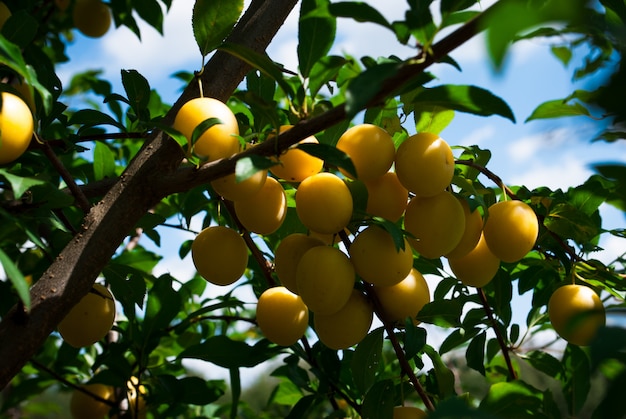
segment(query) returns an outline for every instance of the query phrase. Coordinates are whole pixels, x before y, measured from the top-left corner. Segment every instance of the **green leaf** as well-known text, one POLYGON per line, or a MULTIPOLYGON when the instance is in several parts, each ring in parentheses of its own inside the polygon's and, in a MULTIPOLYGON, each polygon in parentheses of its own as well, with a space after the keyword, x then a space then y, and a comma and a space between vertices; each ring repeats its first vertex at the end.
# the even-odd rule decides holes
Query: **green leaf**
POLYGON ((230 33, 239 18, 243 9, 244 0, 196 0, 193 10, 192 21, 193 33, 201 54, 204 57, 219 46, 222 42, 230 33))
POLYGON ((430 106, 434 106, 482 116, 498 115, 515 122, 515 118, 512 111, 506 102, 489 91, 479 87, 468 85, 442 85, 430 88, 425 88, 416 94, 414 98, 415 106, 422 108, 430 106))
POLYGON ((391 25, 380 12, 365 2, 347 1, 341 1, 343 2, 330 3, 329 10, 332 15, 336 17, 351 18, 358 22, 369 22, 377 24, 387 28, 391 29, 391 25))
POLYGON ((381 87, 387 79, 394 76, 400 68, 400 64, 388 62, 379 64, 364 71, 351 81, 345 94, 346 100, 346 107, 347 119, 351 119, 359 112, 365 108, 374 98, 378 94, 381 87))
POLYGON ((574 345, 568 344, 563 355, 562 361, 563 367, 563 374, 556 377, 562 382, 563 392, 568 405, 568 413, 573 417, 578 416, 586 401, 591 388, 590 363, 588 356, 583 349, 574 345))
POLYGON ((408 317, 406 317, 404 327, 405 327, 404 344, 404 349, 407 359, 411 359, 419 353, 424 347, 426 343, 427 334, 425 329, 414 324, 413 319, 408 317))
POLYGON ((374 383, 380 366, 383 361, 382 356, 382 352, 384 328, 380 327, 369 333, 357 346, 355 350, 354 355, 351 361, 351 368, 353 379, 358 390, 361 394, 365 394, 374 383))
POLYGON ((383 229, 388 233, 389 233, 394 243, 395 248, 397 252, 404 251, 405 249, 405 236, 403 230, 396 224, 392 222, 381 217, 373 217, 372 222, 383 229))
POLYGON ((180 296, 172 287, 172 278, 167 275, 164 275, 157 279, 154 283, 148 294, 145 316, 143 326, 146 336, 150 336, 152 333, 156 333, 168 326, 172 320, 176 317, 182 305, 180 296))
POLYGON ((414 112, 414 116, 416 127, 416 132, 427 132, 435 134, 440 134, 450 123, 454 117, 454 110, 437 106, 429 107, 424 107, 420 105, 415 107, 414 112))
POLYGON ((269 158, 264 156, 254 155, 250 155, 250 156, 239 159, 236 163, 235 173, 237 182, 241 182, 247 179, 252 176, 259 171, 268 169, 273 166, 277 164, 277 162, 269 158))
POLYGON ((300 15, 298 31, 298 42, 297 51, 300 73, 304 78, 308 78, 313 67, 321 58, 326 56, 333 44, 335 37, 337 23, 335 17, 328 12, 329 0, 302 0, 300 8, 300 15))
POLYGON ((189 358, 200 359, 228 369, 243 367, 252 367, 268 360, 282 351, 282 347, 272 346, 269 341, 264 339, 251 346, 241 341, 237 341, 223 335, 217 335, 206 339, 203 343, 189 347, 178 356, 181 358, 189 358))
POLYGON ((527 354, 524 358, 536 369, 552 377, 556 377, 558 374, 563 374, 563 365, 560 360, 551 355, 546 352, 536 350, 527 354))
POLYGON ((417 320, 442 327, 459 327, 462 325, 460 318, 463 309, 464 303, 461 299, 445 300, 435 300, 425 305, 417 316, 417 320))
POLYGON ((134 9, 140 17, 154 28, 159 32, 159 34, 163 35, 163 11, 158 1, 156 0, 143 0, 141 1, 133 2, 134 9))
POLYGON ((350 157, 344 152, 336 148, 336 147, 321 143, 298 143, 297 148, 300 149, 313 156, 324 160, 327 164, 332 165, 345 170, 352 176, 356 177, 356 170, 350 157))
POLYGON ((266 54, 262 54, 244 46, 227 42, 226 42, 219 46, 219 49, 232 55, 242 60, 263 73, 272 79, 276 81, 283 91, 288 97, 295 97, 295 94, 292 87, 283 77, 282 67, 271 60, 266 54))
POLYGON ((106 143, 96 142, 94 150, 93 164, 94 176, 96 181, 101 180, 108 177, 111 178, 115 177, 115 157, 113 152, 106 143))
POLYGON ((332 56, 325 56, 314 63, 309 75, 309 89, 311 97, 315 97, 321 88, 327 83, 336 79, 342 67, 347 63, 347 59, 343 57, 331 55, 332 56))
POLYGON ((192 145, 196 143, 201 136, 210 128, 215 125, 222 124, 222 121, 218 118, 209 118, 203 121, 193 130, 190 142, 192 145))
POLYGON ((573 54, 571 49, 567 47, 561 46, 552 46, 551 49, 552 54, 566 67, 569 63, 571 59, 573 54))
POLYGON ((121 72, 123 85, 127 95, 129 103, 137 116, 141 119, 144 113, 145 115, 145 120, 149 119, 149 113, 146 112, 150 101, 151 91, 148 81, 140 73, 135 70, 122 70, 121 72))
POLYGON ((429 345, 425 345, 424 350, 432 362, 439 390, 439 396, 442 398, 446 398, 455 394, 455 390, 454 386, 455 380, 454 373, 446 366, 439 353, 429 345))
POLYGON ((598 235, 600 231, 598 225, 592 218, 569 203, 560 203, 551 208, 544 220, 544 224, 546 228, 564 238, 570 238, 574 240, 578 243, 586 243, 598 235))
POLYGON ((25 10, 21 9, 12 14, 2 27, 2 34, 10 41, 22 49, 27 47, 36 37, 39 26, 38 21, 25 10))
POLYGON ((23 177, 15 175, 9 172, 5 169, 0 169, 0 176, 4 177, 10 184, 13 192, 14 199, 20 199, 25 192, 30 188, 34 186, 47 184, 44 180, 28 177, 23 177))
POLYGON ((532 120, 543 119, 578 116, 590 116, 588 109, 579 102, 569 103, 562 99, 560 100, 553 100, 544 102, 535 108, 530 116, 524 122, 528 122, 532 120))
POLYGON ((487 395, 480 403, 479 408, 483 409, 500 417, 511 418, 520 418, 532 416, 540 412, 543 405, 543 394, 536 389, 522 381, 516 380, 509 382, 500 382, 496 383, 491 386, 487 395))
POLYGON ((472 339, 466 351, 467 366, 477 371, 482 375, 485 376, 485 368, 484 363, 485 353, 486 333, 482 332, 472 339))
POLYGON ((441 344, 439 348, 439 353, 442 355, 459 347, 477 335, 480 329, 476 328, 472 328, 471 330, 467 330, 463 328, 459 328, 452 331, 444 340, 441 344))
POLYGON ((395 390, 393 382, 391 379, 385 379, 375 383, 366 394, 362 405, 361 414, 362 419, 392 419, 393 415, 393 408, 395 404, 395 390))
POLYGON ((80 134, 85 129, 101 125, 111 125, 116 127, 123 131, 127 131, 124 125, 118 122, 109 115, 100 111, 92 109, 83 109, 73 113, 68 122, 68 125, 82 125, 78 132, 80 134))
POLYGON ((179 379, 171 375, 162 374, 155 377, 156 397, 163 403, 172 403, 172 402, 196 405, 206 405, 215 401, 221 397, 225 391, 223 384, 220 382, 203 379, 199 377, 184 377, 179 379))
POLYGON ((405 15, 407 25, 410 32, 419 43, 419 44, 427 49, 429 49, 434 39, 437 29, 430 10, 430 6, 433 0, 408 0, 410 8, 405 15))
POLYGON ((30 308, 30 300, 29 287, 23 275, 19 269, 7 254, 0 248, 0 262, 6 274, 17 292, 20 299, 27 310, 30 308))

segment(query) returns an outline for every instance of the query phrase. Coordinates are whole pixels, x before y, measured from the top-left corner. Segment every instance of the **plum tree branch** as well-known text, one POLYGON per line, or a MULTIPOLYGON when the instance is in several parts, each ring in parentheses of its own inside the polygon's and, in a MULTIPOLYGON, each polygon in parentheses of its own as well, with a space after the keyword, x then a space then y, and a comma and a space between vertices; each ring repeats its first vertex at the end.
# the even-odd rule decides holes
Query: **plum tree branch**
MULTIPOLYGON (((96 278, 139 219, 165 196, 167 192, 160 188, 159 178, 174 174, 184 156, 180 146, 161 132, 155 132, 145 143, 119 179, 108 191, 101 201, 92 207, 78 233, 56 258, 30 290, 32 305, 26 316, 19 316, 19 306, 13 307, 0 321, 0 357, 3 361, 0 365, 0 388, 4 388, 28 360, 33 356, 66 313, 89 291, 96 278)), ((240 43, 257 51, 264 51, 298 0, 267 0, 253 2, 229 37, 230 41, 240 43)), ((249 70, 249 66, 236 58, 217 51, 207 63, 203 76, 204 91, 213 97, 224 100, 228 98, 249 70)), ((165 117, 165 123, 171 123, 182 104, 197 95, 198 85, 192 82, 186 89, 165 117)))

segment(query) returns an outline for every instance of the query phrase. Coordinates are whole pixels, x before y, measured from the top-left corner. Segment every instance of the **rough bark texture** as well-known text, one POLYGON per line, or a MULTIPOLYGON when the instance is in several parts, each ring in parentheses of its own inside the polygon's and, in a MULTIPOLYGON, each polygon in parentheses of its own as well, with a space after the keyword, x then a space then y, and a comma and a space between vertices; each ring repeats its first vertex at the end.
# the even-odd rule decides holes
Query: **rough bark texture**
MULTIPOLYGON (((96 204, 87 215, 79 232, 31 289, 32 306, 27 314, 17 305, 3 318, 0 327, 0 389, 5 387, 37 351, 62 318, 89 290, 97 277, 138 220, 169 192, 162 188, 159 180, 175 173, 183 158, 182 150, 173 140, 157 132, 144 146, 120 178, 111 188, 101 201, 96 204)), ((258 51, 264 51, 298 0, 254 0, 230 36, 229 41, 239 43, 258 51)), ((209 61, 203 73, 203 86, 205 95, 225 100, 229 97, 249 70, 248 66, 234 57, 218 52, 209 61)), ((171 121, 182 104, 199 93, 197 83, 192 83, 183 93, 166 117, 166 121, 171 121)))

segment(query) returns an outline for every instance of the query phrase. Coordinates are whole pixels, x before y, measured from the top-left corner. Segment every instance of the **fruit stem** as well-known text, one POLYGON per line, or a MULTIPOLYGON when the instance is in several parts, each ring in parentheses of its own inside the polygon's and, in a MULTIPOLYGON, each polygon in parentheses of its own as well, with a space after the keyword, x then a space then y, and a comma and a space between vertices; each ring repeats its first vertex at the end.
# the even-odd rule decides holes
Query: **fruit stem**
POLYGON ((509 350, 499 329, 496 321, 483 289, 481 288, 477 288, 477 292, 479 296, 484 309, 488 318, 491 323, 498 343, 500 347, 512 381, 517 379, 517 374, 514 368, 510 357, 509 350))
POLYGON ((257 262, 261 269, 267 282, 268 287, 274 287, 278 285, 272 275, 273 270, 270 262, 265 259, 265 257, 257 245, 252 238, 249 231, 246 230, 236 216, 233 202, 225 199, 221 198, 225 208, 234 221, 237 226, 239 231, 242 236, 252 255, 257 262))

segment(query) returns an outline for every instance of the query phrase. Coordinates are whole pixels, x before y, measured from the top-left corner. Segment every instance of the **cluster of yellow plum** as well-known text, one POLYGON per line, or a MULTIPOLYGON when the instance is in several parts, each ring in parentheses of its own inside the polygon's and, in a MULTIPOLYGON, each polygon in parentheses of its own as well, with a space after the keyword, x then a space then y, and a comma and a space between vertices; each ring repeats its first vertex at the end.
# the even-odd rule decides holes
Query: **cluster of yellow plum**
MULTIPOLYGON (((356 170, 356 179, 345 170, 323 171, 324 162, 294 146, 274 158, 277 164, 241 182, 232 174, 212 182, 213 189, 225 199, 232 201, 235 215, 245 230, 261 235, 269 235, 277 231, 285 220, 288 205, 284 185, 295 186, 295 210, 300 221, 308 230, 308 234, 294 233, 287 236, 273 249, 275 273, 281 285, 267 290, 260 296, 257 306, 257 324, 267 338, 280 345, 289 346, 303 336, 309 324, 309 314, 313 312, 313 327, 320 340, 329 348, 340 349, 356 345, 369 332, 375 311, 384 322, 401 322, 408 317, 415 318, 423 306, 431 300, 428 286, 422 274, 413 267, 415 253, 430 259, 445 257, 454 275, 465 285, 482 288, 494 278, 502 262, 517 262, 533 249, 540 226, 532 208, 518 200, 505 199, 482 210, 472 209, 468 200, 452 192, 450 186, 456 167, 450 145, 436 134, 418 133, 404 140, 396 149, 392 137, 382 128, 367 123, 350 127, 339 139, 335 146, 350 157, 356 170), (377 222, 365 223, 351 232, 346 228, 354 219, 354 205, 349 183, 356 180, 363 182, 368 192, 366 211, 370 218, 379 217, 402 226, 406 233, 403 245, 399 247, 391 234, 377 222), (335 243, 337 234, 342 235, 342 246, 335 243)), ((229 227, 211 226, 200 232, 192 244, 192 257, 200 276, 217 285, 228 285, 238 280, 246 270, 248 258, 247 246, 239 233, 229 227)), ((227 106, 215 99, 197 98, 182 106, 174 123, 175 128, 190 138, 195 127, 208 118, 219 118, 222 123, 210 127, 189 150, 211 161, 230 156, 240 151, 237 122, 227 106)), ((302 142, 318 142, 313 135, 302 142)), ((281 132, 291 127, 283 125, 281 132)))

